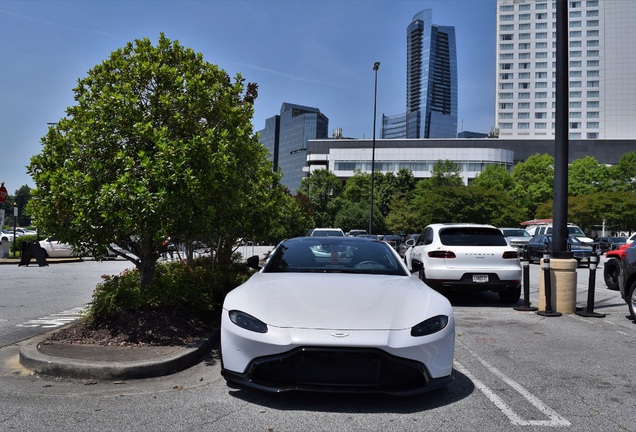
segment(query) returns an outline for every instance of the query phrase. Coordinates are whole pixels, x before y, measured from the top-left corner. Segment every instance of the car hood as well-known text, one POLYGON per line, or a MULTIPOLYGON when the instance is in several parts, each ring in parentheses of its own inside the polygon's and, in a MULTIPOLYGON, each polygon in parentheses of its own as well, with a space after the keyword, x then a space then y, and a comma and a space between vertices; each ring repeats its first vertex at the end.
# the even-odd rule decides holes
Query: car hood
POLYGON ((257 273, 246 282, 229 293, 226 297, 223 308, 227 310, 240 310, 253 316, 271 326, 320 329, 375 330, 402 329, 409 328, 432 316, 452 314, 452 309, 447 299, 426 286, 417 277, 349 274, 281 273, 257 273))

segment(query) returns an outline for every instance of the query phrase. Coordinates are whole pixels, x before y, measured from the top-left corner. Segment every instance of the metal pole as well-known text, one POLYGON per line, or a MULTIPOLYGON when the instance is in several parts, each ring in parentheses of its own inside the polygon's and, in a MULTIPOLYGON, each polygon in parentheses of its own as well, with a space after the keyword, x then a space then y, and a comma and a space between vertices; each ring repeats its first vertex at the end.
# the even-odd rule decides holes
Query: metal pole
POLYGON ((375 76, 374 79, 374 98, 373 121, 372 147, 371 170, 371 179, 370 202, 369 233, 372 234, 373 224, 373 209, 374 205, 373 201, 374 195, 374 182, 375 160, 375 151, 376 129, 376 114, 377 92, 377 72, 380 66, 380 62, 375 62, 373 68, 375 76))
POLYGON ((588 291, 587 306, 585 311, 576 311, 575 313, 578 315, 588 317, 602 318, 606 316, 606 314, 597 313, 593 311, 594 307, 596 275, 597 266, 599 259, 596 249, 596 245, 594 245, 592 255, 590 256, 589 267, 589 274, 588 291))
POLYGON ((537 311, 539 308, 530 306, 529 287, 530 283, 529 278, 529 251, 525 250, 520 254, 523 271, 523 277, 524 299, 523 306, 517 307, 512 308, 518 311, 537 311))
POLYGON ((548 317, 552 317, 561 316, 562 314, 553 310, 552 305, 551 285, 550 262, 550 254, 546 252, 543 256, 544 289, 546 300, 546 304, 545 311, 540 311, 536 314, 548 317))

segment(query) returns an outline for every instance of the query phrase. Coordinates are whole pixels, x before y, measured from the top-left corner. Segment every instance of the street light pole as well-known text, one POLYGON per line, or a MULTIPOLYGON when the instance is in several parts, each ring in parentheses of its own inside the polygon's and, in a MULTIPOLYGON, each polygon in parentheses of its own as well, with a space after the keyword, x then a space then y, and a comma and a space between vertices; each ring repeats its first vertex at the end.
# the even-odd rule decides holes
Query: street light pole
POLYGON ((374 79, 374 97, 373 120, 372 148, 371 169, 371 180, 370 203, 369 233, 372 234, 373 224, 373 209, 374 205, 373 201, 374 195, 374 182, 375 160, 375 150, 376 128, 376 113, 377 91, 377 72, 380 66, 380 62, 375 62, 373 68, 375 76, 374 79))

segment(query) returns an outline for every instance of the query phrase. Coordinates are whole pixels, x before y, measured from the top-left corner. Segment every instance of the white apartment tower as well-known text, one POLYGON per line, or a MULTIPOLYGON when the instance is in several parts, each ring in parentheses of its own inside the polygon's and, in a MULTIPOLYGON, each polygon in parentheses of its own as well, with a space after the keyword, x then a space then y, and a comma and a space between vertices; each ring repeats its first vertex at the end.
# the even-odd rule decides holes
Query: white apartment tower
MULTIPOLYGON (((569 81, 569 139, 635 139, 636 133, 636 0, 567 0, 568 7, 569 81)), ((497 0, 497 59, 495 119, 500 139, 550 139, 554 137, 555 120, 556 0, 497 0)))

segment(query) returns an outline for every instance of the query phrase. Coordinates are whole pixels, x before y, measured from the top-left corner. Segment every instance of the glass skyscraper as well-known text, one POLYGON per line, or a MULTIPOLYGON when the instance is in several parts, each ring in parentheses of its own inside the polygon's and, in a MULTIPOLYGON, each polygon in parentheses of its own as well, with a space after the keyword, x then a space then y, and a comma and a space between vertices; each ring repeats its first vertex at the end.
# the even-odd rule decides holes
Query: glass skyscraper
POLYGON ((265 129, 259 131, 260 141, 270 152, 270 156, 274 166, 274 170, 280 170, 283 174, 281 183, 288 188, 291 193, 295 194, 297 189, 300 185, 301 180, 305 175, 304 169, 307 161, 307 142, 311 139, 324 139, 328 137, 328 119, 319 109, 287 103, 283 103, 281 108, 280 115, 272 117, 266 120, 265 129))
POLYGON ((407 28, 406 113, 390 116, 383 116, 381 137, 386 139, 403 138, 457 138, 457 63, 455 29, 451 26, 440 26, 432 23, 432 10, 426 9, 416 14, 407 28))
MULTIPOLYGON (((636 0, 569 0, 568 5, 568 17, 569 139, 629 139, 636 136, 636 83, 634 72, 636 68, 636 0)), ((497 0, 497 30, 496 123, 500 138, 515 139, 553 139, 555 131, 555 108, 556 2, 552 0, 497 0)))

